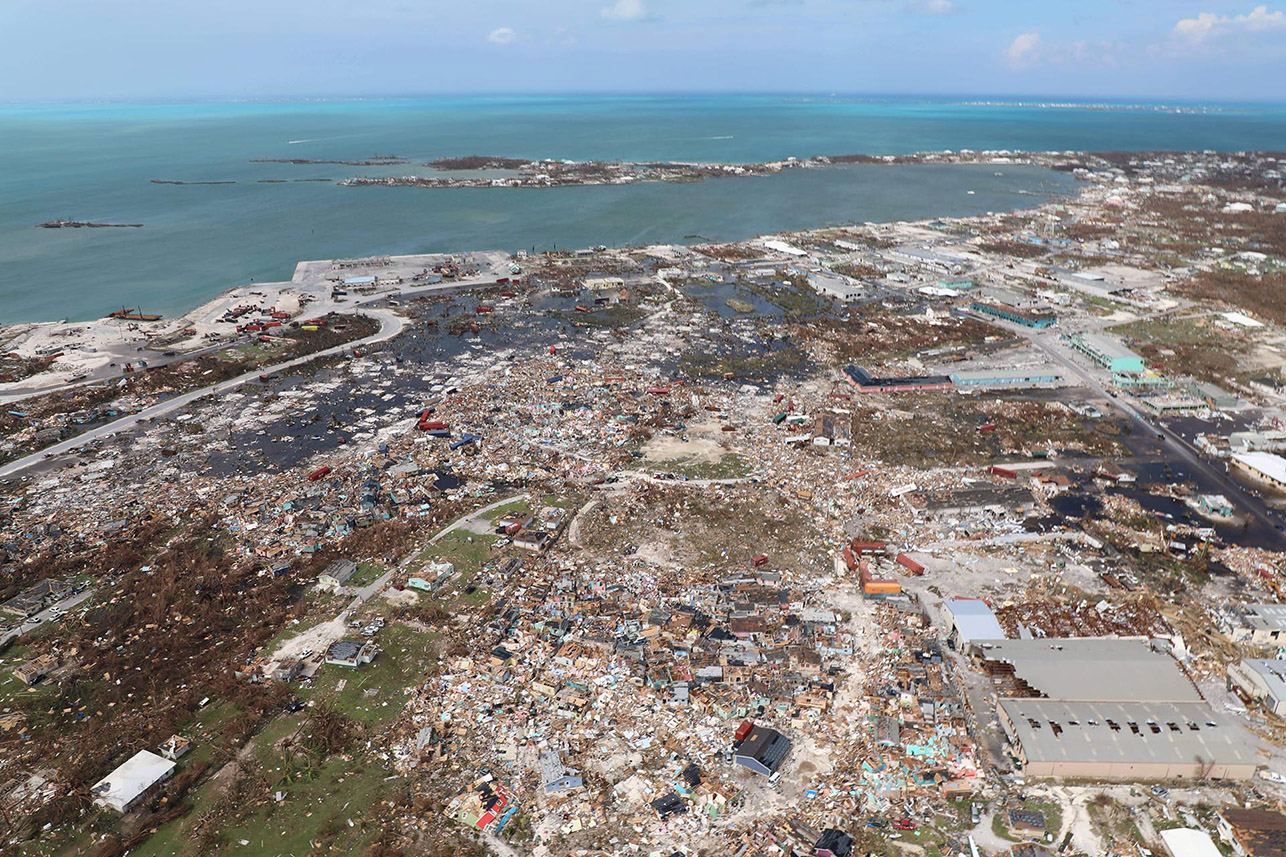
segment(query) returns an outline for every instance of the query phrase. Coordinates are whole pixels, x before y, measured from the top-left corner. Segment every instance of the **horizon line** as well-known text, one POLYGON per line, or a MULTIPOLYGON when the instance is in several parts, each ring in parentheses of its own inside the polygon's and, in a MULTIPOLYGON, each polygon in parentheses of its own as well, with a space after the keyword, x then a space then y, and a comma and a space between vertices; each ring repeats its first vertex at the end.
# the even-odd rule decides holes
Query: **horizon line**
POLYGON ((658 98, 765 97, 879 101, 920 99, 938 101, 1047 105, 1070 104, 1090 106, 1101 104, 1122 107, 1214 107, 1237 106, 1286 107, 1286 101, 1254 98, 1198 98, 1141 94, 1109 95, 1021 92, 908 92, 789 90, 569 90, 491 91, 493 90, 390 93, 274 94, 45 96, 20 96, 0 97, 0 105, 24 106, 31 105, 159 104, 397 101, 460 98, 531 100, 545 98, 658 98))

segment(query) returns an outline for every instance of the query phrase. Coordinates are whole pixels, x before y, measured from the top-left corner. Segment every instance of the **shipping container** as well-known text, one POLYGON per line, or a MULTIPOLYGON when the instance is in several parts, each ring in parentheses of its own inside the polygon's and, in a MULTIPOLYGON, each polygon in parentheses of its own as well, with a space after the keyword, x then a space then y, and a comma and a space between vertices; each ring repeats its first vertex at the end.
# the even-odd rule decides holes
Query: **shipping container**
POLYGON ((920 576, 925 573, 925 567, 904 553, 899 553, 895 559, 895 561, 906 568, 911 575, 920 576))
POLYGON ((753 566, 757 568, 761 567, 767 564, 769 558, 767 554, 760 554, 753 557, 752 562, 753 566))
POLYGON ((993 465, 988 468, 989 473, 1009 479, 1017 479, 1017 471, 997 465, 993 465))
POLYGON ((323 466, 308 474, 308 480, 314 482, 315 482, 323 478, 332 472, 332 468, 329 466, 323 466))

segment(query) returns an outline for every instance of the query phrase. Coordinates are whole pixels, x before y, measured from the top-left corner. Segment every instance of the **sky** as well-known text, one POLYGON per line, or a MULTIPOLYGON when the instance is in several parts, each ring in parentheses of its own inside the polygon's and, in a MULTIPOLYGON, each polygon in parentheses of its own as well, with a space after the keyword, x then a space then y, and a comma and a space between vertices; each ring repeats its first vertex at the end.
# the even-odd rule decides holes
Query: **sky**
POLYGON ((1285 101, 1286 90, 1286 0, 1265 5, 1252 0, 538 0, 0 0, 0 99, 197 98, 573 92, 794 92, 859 94, 1011 95, 1228 101, 1285 101))

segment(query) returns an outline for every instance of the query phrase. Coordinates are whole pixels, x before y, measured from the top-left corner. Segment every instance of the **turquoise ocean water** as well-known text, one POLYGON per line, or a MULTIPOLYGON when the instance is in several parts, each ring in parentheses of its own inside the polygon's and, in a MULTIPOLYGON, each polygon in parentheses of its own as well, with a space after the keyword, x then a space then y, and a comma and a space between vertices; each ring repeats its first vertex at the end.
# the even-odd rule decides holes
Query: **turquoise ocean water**
POLYGON ((1075 188, 1068 176, 1021 167, 842 167, 691 184, 548 189, 341 188, 332 181, 356 175, 427 173, 418 165, 384 168, 250 163, 253 158, 361 159, 392 153, 419 163, 443 156, 475 154, 576 159, 750 161, 860 152, 877 154, 949 149, 1280 149, 1286 137, 1286 109, 1253 107, 1178 113, 1147 109, 1109 110, 971 104, 955 101, 768 96, 566 97, 0 105, 0 322, 94 318, 125 304, 168 314, 180 314, 227 288, 254 281, 287 280, 299 259, 462 250, 574 247, 683 241, 689 235, 720 241, 834 223, 959 215, 1027 206, 1075 188), (33 225, 53 218, 146 224, 141 230, 42 230, 33 225), (150 179, 234 182, 227 185, 156 185, 150 179), (332 182, 260 183, 262 179, 326 178, 332 182))

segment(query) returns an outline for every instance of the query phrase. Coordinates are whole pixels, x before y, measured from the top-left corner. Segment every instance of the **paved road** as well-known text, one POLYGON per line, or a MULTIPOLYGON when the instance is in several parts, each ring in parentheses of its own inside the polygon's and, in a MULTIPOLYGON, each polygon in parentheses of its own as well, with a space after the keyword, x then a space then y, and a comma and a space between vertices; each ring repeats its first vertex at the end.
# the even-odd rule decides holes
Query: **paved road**
POLYGON ((403 319, 388 311, 376 309, 359 309, 361 313, 378 319, 381 324, 380 330, 368 337, 267 367, 263 367, 226 381, 178 395, 131 415, 127 415, 0 467, 0 478, 11 476, 41 462, 47 458, 65 453, 92 441, 111 436, 148 420, 154 419, 184 408, 203 397, 230 391, 258 378, 263 374, 275 374, 332 355, 345 353, 357 348, 389 340, 401 333, 405 325, 403 319))
POLYGON ((1146 435, 1163 437, 1170 453, 1177 455, 1196 473, 1204 477, 1265 527, 1268 533, 1274 534, 1279 545, 1286 544, 1286 536, 1274 530, 1278 522, 1265 503, 1225 473, 1221 473, 1179 434, 1164 425, 1152 422, 1123 397, 1109 395, 1105 387, 1093 373, 1076 362, 1062 346, 1058 333, 1051 332, 1035 333, 1027 329, 1005 324, 1015 332, 1024 334, 1049 357, 1077 378, 1094 393, 1111 402, 1114 407, 1132 419, 1146 435))
MULTIPOLYGON (((84 373, 88 376, 82 381, 74 382, 44 378, 44 372, 31 380, 40 380, 40 385, 0 393, 0 404, 13 405, 25 400, 53 393, 115 381, 128 376, 121 367, 126 363, 132 363, 138 370, 151 369, 221 351, 245 342, 253 342, 254 338, 248 335, 226 340, 197 349, 167 356, 163 352, 150 350, 147 346, 135 346, 114 352, 116 367, 103 365, 84 373)), ((66 372, 52 374, 66 375, 66 372)))
POLYGON ((69 611, 93 595, 95 590, 91 588, 56 603, 50 607, 30 617, 21 624, 0 636, 0 646, 12 638, 16 638, 49 622, 54 621, 51 617, 55 610, 69 611), (32 621, 36 618, 40 621, 32 621))
MULTIPOLYGON (((145 346, 112 344, 99 349, 99 353, 114 357, 118 367, 103 365, 88 371, 85 380, 69 383, 62 379, 69 371, 44 373, 27 380, 6 385, 0 395, 0 404, 15 405, 24 400, 71 389, 114 381, 127 376, 121 367, 128 362, 136 365, 142 360, 151 369, 227 349, 243 342, 255 342, 254 335, 232 337, 203 347, 169 356, 145 346), (55 374, 58 378, 46 378, 55 374)), ((391 299, 413 298, 427 294, 463 291, 492 284, 499 278, 508 274, 507 265, 494 265, 481 275, 459 280, 410 286, 375 297, 353 294, 338 299, 328 297, 311 304, 303 317, 323 316, 331 312, 347 313, 391 299)))

